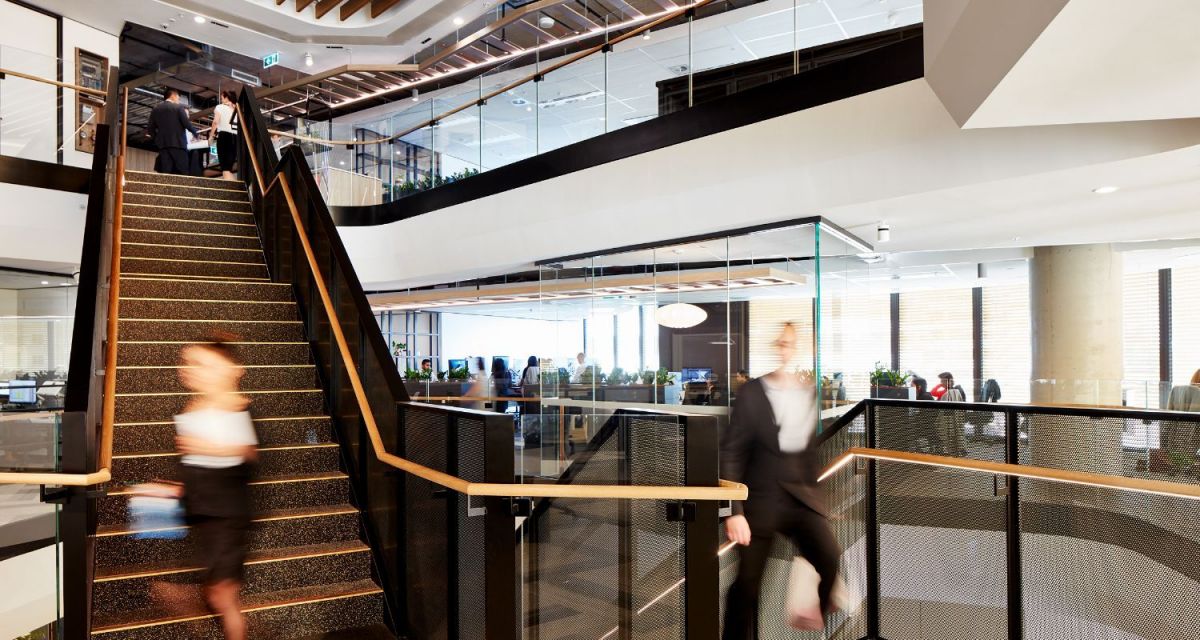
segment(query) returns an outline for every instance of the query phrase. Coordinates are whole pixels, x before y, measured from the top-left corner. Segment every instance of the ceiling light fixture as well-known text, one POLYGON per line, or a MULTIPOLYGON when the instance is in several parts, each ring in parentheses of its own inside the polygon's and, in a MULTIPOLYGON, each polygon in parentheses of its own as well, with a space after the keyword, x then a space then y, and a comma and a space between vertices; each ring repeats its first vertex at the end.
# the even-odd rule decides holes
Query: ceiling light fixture
POLYGON ((463 18, 459 16, 455 16, 453 19, 453 24, 456 26, 462 26, 465 22, 463 18))
POLYGON ((665 327, 681 329, 697 326, 707 318, 707 312, 701 308, 693 304, 677 302, 658 308, 655 313, 655 317, 658 324, 665 327))
POLYGON ((644 40, 650 40, 651 38, 651 30, 647 30, 643 33, 642 38, 644 40))
POLYGON ((49 281, 41 281, 41 284, 44 285, 48 285, 50 284, 49 281))
POLYGON ((553 27, 556 21, 551 17, 543 14, 538 20, 538 26, 543 29, 549 29, 553 27))
POLYGON ((313 66, 313 57, 311 53, 306 52, 304 55, 304 62, 305 66, 309 67, 313 66))
POLYGON ((877 226, 877 242, 884 243, 890 241, 890 227, 886 222, 880 221, 877 226))
POLYGON ((1119 190, 1119 187, 1115 186, 1102 186, 1092 190, 1094 194, 1104 195, 1113 193, 1119 190))
POLYGON ((203 24, 207 22, 207 18, 203 16, 199 15, 195 15, 193 18, 194 22, 198 24, 203 24))
POLYGON ((415 102, 419 101, 419 89, 414 88, 411 95, 411 101, 415 102))

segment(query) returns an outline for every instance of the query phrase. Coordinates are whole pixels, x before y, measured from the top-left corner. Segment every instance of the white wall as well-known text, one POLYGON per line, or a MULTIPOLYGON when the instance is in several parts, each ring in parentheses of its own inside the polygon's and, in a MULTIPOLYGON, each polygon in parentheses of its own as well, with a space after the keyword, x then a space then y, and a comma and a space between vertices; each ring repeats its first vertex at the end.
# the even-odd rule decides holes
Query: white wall
POLYGON ((540 358, 553 358, 557 366, 566 367, 568 361, 584 348, 582 322, 578 320, 554 321, 441 312, 442 367, 445 371, 445 360, 479 356, 485 358, 485 366, 490 368, 492 356, 509 356, 511 367, 519 372, 523 369, 529 356, 534 355, 540 358))
POLYGON ((83 230, 86 213, 87 195, 4 183, 0 183, 0 234, 0 259, 40 261, 47 264, 41 268, 66 272, 78 265, 81 255, 83 230))
MULTIPOLYGON (((57 93, 54 86, 23 79, 10 77, 0 82, 0 155, 50 162, 56 162, 57 93)), ((0 0, 0 67, 53 79, 56 75, 57 21, 52 17, 4 0, 0 0)))
MULTIPOLYGON (((110 66, 119 66, 119 37, 69 19, 63 19, 63 40, 62 53, 64 82, 79 84, 79 79, 76 75, 75 50, 79 48, 96 55, 106 57, 110 66)), ((75 91, 66 88, 63 93, 63 164, 84 167, 90 167, 92 163, 92 154, 75 150, 74 137, 75 133, 77 104, 75 91)))

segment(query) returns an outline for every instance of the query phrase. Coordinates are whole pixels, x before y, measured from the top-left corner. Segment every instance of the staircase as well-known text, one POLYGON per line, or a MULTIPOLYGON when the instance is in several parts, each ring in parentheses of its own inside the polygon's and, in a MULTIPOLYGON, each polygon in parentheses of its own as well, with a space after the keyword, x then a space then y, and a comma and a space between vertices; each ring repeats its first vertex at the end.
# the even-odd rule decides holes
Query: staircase
POLYGON ((255 515, 242 599, 252 638, 393 638, 384 625, 383 592, 373 579, 370 549, 363 541, 359 513, 351 503, 349 478, 340 470, 340 459, 316 371, 289 285, 270 282, 246 191, 241 183, 129 171, 125 174, 112 481, 108 495, 97 501, 92 636, 108 640, 163 638, 222 638, 219 622, 202 604, 187 539, 137 537, 127 518, 128 485, 177 476, 172 417, 183 408, 189 396, 176 375, 180 349, 218 329, 241 336, 236 346, 247 368, 243 382, 260 443, 259 464, 251 489, 255 515))

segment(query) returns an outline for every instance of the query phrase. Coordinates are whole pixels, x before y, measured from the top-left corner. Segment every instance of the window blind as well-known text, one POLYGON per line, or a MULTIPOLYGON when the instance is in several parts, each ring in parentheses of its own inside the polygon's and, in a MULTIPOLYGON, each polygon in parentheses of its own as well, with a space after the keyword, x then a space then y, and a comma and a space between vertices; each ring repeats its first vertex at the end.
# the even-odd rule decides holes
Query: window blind
POLYGON ((899 365, 902 370, 910 371, 927 379, 931 389, 938 384, 937 376, 940 372, 949 371, 966 392, 968 400, 972 399, 973 380, 972 291, 968 287, 936 290, 905 292, 900 295, 899 350, 899 365))
POLYGON ((799 348, 795 363, 798 369, 813 369, 813 325, 812 300, 807 298, 789 299, 753 299, 749 301, 749 326, 748 330, 749 372, 751 377, 762 376, 778 368, 780 363, 773 343, 778 336, 783 323, 790 321, 794 323, 797 329, 799 348))
POLYGON ((1200 298, 1200 266, 1172 268, 1172 332, 1172 385, 1187 385, 1193 375, 1200 367, 1200 298))
POLYGON ((870 397, 869 375, 876 362, 888 363, 890 359, 891 340, 890 331, 890 293, 868 294, 821 298, 822 322, 820 340, 822 376, 831 376, 841 373, 847 400, 852 401, 870 397))
POLYGON ((1158 275, 1156 271, 1125 274, 1123 284, 1123 377, 1122 385, 1126 406, 1158 408, 1160 403, 1159 392, 1159 354, 1158 275))
POLYGON ((1028 282, 983 288, 982 309, 982 371, 984 380, 995 379, 999 385, 1002 393, 1001 402, 1029 402, 1030 395, 1031 364, 1032 360, 1030 303, 1028 282))

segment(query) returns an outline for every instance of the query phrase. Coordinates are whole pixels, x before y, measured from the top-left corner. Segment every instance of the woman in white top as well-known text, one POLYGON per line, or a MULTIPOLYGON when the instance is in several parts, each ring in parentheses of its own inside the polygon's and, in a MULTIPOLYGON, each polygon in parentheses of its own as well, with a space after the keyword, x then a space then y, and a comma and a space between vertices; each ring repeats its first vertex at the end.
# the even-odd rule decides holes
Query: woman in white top
POLYGON ((210 145, 215 137, 217 144, 217 152, 223 180, 235 180, 236 176, 233 172, 238 150, 237 137, 237 130, 235 122, 235 113, 236 94, 232 91, 223 91, 221 95, 221 102, 214 109, 214 115, 208 138, 210 145))
POLYGON ((204 594, 211 609, 221 616, 225 637, 230 640, 243 640, 246 636, 246 627, 240 604, 240 593, 251 517, 249 485, 251 464, 257 457, 257 441, 246 397, 240 394, 239 387, 244 371, 228 341, 216 339, 211 342, 194 344, 184 348, 180 370, 181 383, 194 394, 183 413, 175 416, 177 448, 181 454, 181 474, 184 489, 183 502, 199 564, 203 569, 204 594))

